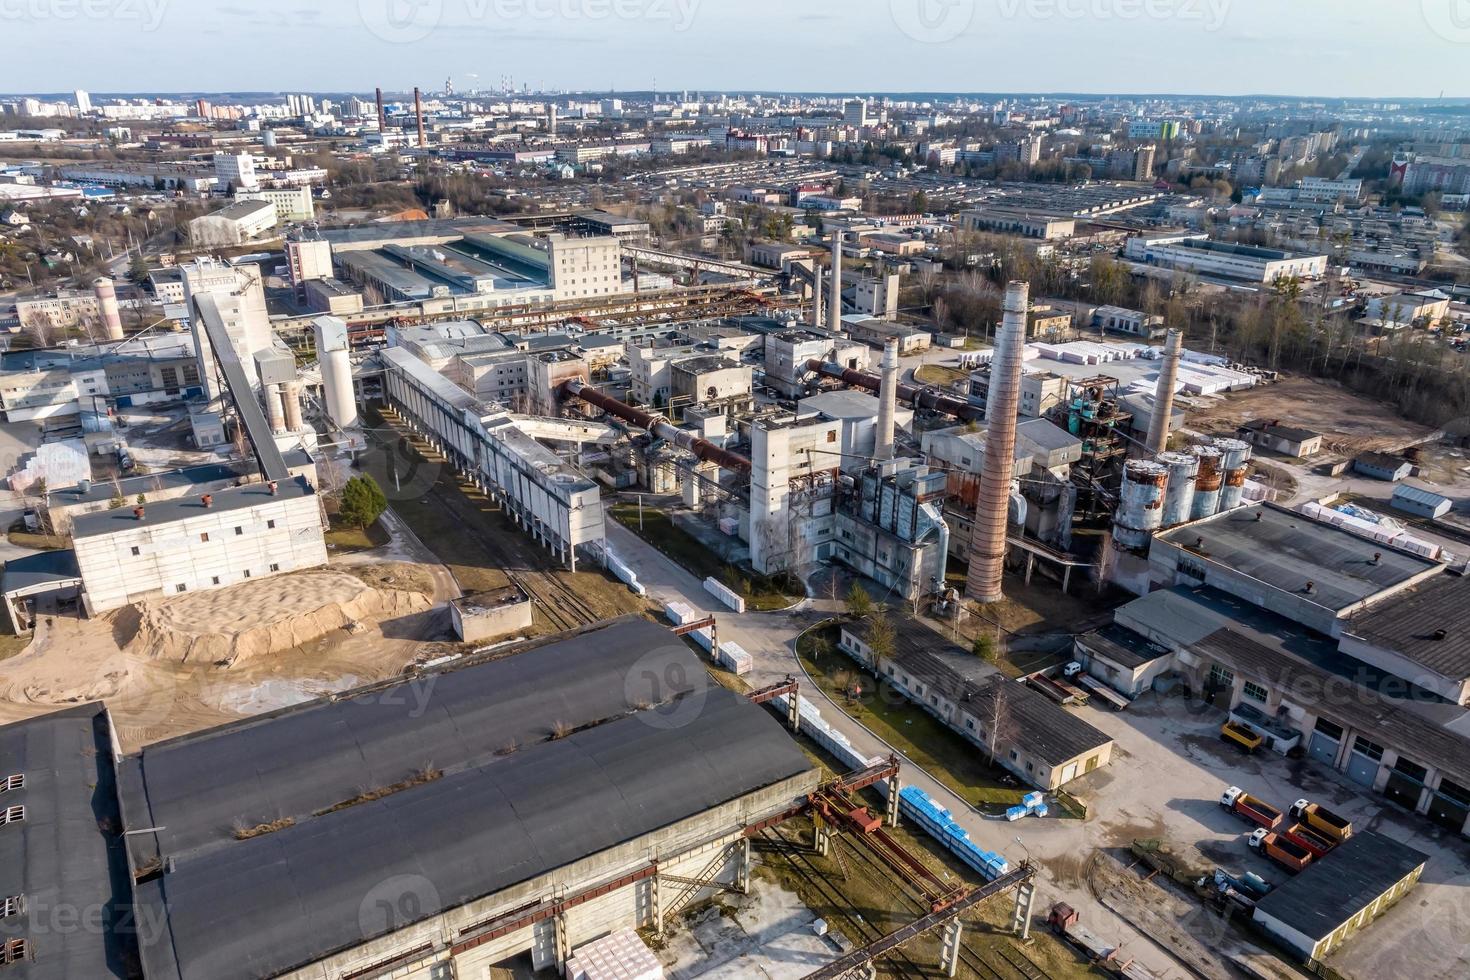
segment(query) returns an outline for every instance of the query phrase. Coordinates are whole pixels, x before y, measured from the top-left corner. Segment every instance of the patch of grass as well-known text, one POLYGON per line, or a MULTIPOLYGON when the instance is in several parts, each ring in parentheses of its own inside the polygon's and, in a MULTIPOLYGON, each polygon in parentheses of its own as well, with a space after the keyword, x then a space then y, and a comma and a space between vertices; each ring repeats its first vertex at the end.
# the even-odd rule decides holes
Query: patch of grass
POLYGON ((370 550, 387 544, 392 539, 380 522, 375 522, 365 528, 342 522, 339 518, 334 516, 331 521, 330 529, 324 535, 329 550, 339 553, 350 553, 370 550))
POLYGON ((943 385, 948 386, 956 382, 967 381, 969 377, 969 372, 955 368, 933 364, 925 364, 918 367, 914 373, 915 379, 922 383, 943 385))
POLYGON ((248 827, 244 826, 237 826, 234 830, 233 835, 236 840, 247 840, 294 826, 295 820, 291 817, 286 817, 271 821, 248 827))
POLYGON ((1002 772, 989 763, 983 749, 949 729, 945 724, 891 688, 879 688, 872 676, 837 649, 838 628, 834 624, 809 631, 798 638, 797 653, 804 667, 825 694, 850 715, 972 805, 990 807, 1016 805, 1028 788, 1001 783, 1002 772), (862 696, 850 699, 846 692, 855 680, 861 682, 862 696))
POLYGON ((30 643, 32 638, 30 635, 15 635, 6 633, 0 635, 0 662, 22 653, 30 643))
POLYGON ((66 541, 62 536, 44 534, 22 530, 11 529, 8 533, 9 542, 14 546, 28 549, 45 551, 54 550, 60 550, 66 548, 66 541))
POLYGON ((645 506, 642 510, 642 525, 641 529, 638 504, 617 503, 608 510, 613 518, 699 579, 714 577, 744 597, 749 611, 768 611, 784 609, 803 598, 805 593, 787 576, 772 577, 748 576, 740 574, 729 564, 710 551, 705 544, 678 526, 667 514, 645 506))

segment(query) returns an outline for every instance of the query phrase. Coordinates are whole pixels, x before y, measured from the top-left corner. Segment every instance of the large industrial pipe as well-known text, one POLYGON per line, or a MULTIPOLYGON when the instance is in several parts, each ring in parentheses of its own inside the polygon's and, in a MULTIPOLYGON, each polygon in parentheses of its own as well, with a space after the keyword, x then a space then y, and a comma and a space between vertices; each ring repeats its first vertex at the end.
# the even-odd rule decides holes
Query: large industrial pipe
POLYGON ((881 364, 882 374, 875 446, 875 457, 879 460, 890 460, 894 457, 896 404, 897 388, 899 381, 899 365, 898 342, 896 338, 886 340, 881 364))
POLYGON ((426 141, 421 94, 420 89, 416 86, 413 91, 417 126, 418 147, 422 148, 426 146, 426 141))
POLYGON ((382 134, 386 132, 386 120, 382 89, 379 87, 375 89, 377 117, 379 133, 382 134))
POLYGON ((674 426, 663 416, 650 413, 615 399, 573 378, 561 385, 559 390, 563 396, 576 397, 610 414, 669 441, 689 451, 702 461, 713 463, 723 468, 749 474, 753 465, 749 459, 724 449, 688 431, 674 426))
POLYGON ((832 237, 832 260, 831 287, 828 298, 829 329, 834 335, 842 332, 842 255, 843 229, 835 228, 832 237))
POLYGON ((1003 306, 1003 319, 996 357, 992 362, 992 382, 987 409, 986 453, 983 463, 970 551, 966 595, 982 604, 1003 600, 1002 582, 1021 386, 1026 325, 1029 311, 1029 285, 1022 281, 1013 281, 1008 284, 1003 306))
POLYGON ((1182 349, 1182 330, 1170 329, 1167 335, 1146 441, 1146 448, 1154 455, 1166 452, 1182 349))
MULTIPOLYGON (((898 383, 895 387, 896 398, 919 409, 925 409, 965 420, 979 420, 984 417, 984 410, 964 400, 945 394, 938 388, 898 383)), ((813 359, 806 363, 807 370, 841 381, 849 386, 861 388, 876 393, 881 391, 882 381, 880 376, 843 367, 836 363, 813 359)))

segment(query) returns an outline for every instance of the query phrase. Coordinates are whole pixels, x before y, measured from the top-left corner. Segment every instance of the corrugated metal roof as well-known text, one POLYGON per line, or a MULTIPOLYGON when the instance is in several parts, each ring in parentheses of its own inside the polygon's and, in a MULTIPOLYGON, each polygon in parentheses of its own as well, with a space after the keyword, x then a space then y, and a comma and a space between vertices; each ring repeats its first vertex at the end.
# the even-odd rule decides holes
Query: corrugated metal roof
POLYGON ((1359 831, 1324 858, 1311 864, 1301 873, 1286 880, 1257 903, 1257 911, 1275 919, 1315 941, 1320 941, 1368 906, 1429 859, 1426 854, 1374 831, 1359 831))
POLYGON ((1442 676, 1457 681, 1470 677, 1470 579, 1446 573, 1421 583, 1409 591, 1395 595, 1350 619, 1348 630, 1377 645, 1397 652, 1442 676))
POLYGON ((1418 486, 1404 483, 1397 486, 1392 496, 1415 502, 1430 508, 1435 508, 1447 503, 1452 503, 1451 499, 1418 486))

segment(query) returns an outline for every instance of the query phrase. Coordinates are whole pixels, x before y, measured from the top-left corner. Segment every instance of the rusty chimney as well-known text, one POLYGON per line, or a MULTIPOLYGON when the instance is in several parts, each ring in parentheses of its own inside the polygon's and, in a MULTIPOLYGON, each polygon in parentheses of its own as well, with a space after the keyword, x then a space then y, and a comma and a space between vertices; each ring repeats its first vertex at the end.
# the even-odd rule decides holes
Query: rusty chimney
POLYGON ((1150 453, 1157 454, 1167 450, 1170 419, 1172 415, 1180 361, 1182 353, 1182 330, 1172 329, 1168 331, 1145 444, 1150 453))
POLYGON ((278 491, 278 482, 272 479, 267 485, 270 495, 275 496, 278 491))
POLYGON ((985 457, 981 474, 965 595, 981 603, 993 603, 1003 599, 1002 580, 1014 463, 1014 456, 1027 319, 1029 311, 1029 285, 1022 280, 1008 283, 1004 301, 1002 326, 992 367, 992 382, 986 412, 987 425, 985 457))
POLYGON ((386 119, 384 107, 383 94, 381 87, 375 88, 375 95, 378 127, 380 135, 384 133, 386 129, 386 119))
POLYGON ((206 508, 211 508, 213 501, 213 495, 208 493, 202 495, 201 499, 202 505, 206 508))
POLYGON ((418 145, 421 149, 426 146, 426 141, 421 94, 420 89, 416 86, 413 93, 414 97, 417 131, 418 145))
POLYGON ((134 507, 133 512, 136 520, 142 521, 145 516, 145 507, 141 505, 134 507))

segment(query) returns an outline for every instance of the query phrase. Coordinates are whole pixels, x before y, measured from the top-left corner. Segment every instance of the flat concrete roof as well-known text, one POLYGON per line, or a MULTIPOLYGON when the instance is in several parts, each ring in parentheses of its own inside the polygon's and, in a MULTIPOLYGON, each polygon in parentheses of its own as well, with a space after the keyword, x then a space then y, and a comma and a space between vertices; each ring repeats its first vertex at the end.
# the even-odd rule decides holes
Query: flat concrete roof
POLYGON ((1300 596, 1326 608, 1342 610, 1440 569, 1442 565, 1271 504, 1252 504, 1163 532, 1157 538, 1278 590, 1300 596), (1308 581, 1314 586, 1311 594, 1304 591, 1308 581))
POLYGON ((273 495, 265 482, 213 491, 211 505, 206 509, 201 495, 146 502, 143 519, 136 518, 132 501, 117 509, 79 515, 73 518, 72 533, 74 540, 163 525, 211 513, 225 513, 262 505, 275 500, 289 500, 312 495, 315 491, 303 477, 278 481, 278 491, 273 495))

